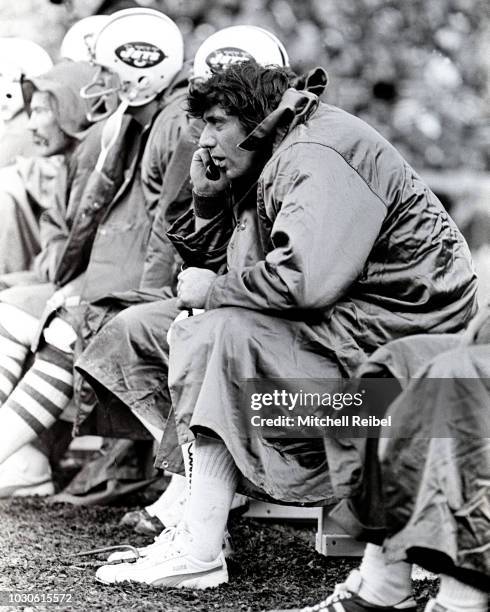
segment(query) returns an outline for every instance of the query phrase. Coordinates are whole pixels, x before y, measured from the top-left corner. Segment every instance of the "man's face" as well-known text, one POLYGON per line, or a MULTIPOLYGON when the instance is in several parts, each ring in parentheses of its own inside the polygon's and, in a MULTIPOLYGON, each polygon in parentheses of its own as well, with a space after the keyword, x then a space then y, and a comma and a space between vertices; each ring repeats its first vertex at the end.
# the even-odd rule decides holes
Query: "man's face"
POLYGON ((28 127, 32 134, 33 141, 37 151, 38 155, 46 157, 65 152, 71 140, 60 128, 56 114, 54 111, 52 98, 48 92, 34 92, 31 102, 31 112, 28 127))
POLYGON ((205 126, 200 138, 199 145, 209 150, 214 161, 230 181, 247 175, 254 169, 257 153, 243 150, 237 147, 244 139, 247 134, 236 116, 227 114, 218 104, 206 111, 203 117, 205 126))

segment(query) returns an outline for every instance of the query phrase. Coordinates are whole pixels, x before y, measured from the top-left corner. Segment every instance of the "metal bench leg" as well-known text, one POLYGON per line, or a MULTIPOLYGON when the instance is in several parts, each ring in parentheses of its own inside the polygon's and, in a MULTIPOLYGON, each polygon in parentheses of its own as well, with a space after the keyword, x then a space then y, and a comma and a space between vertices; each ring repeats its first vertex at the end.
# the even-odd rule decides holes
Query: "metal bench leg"
POLYGON ((324 508, 321 508, 320 516, 317 523, 318 527, 316 538, 316 544, 315 548, 317 552, 326 556, 351 557, 359 557, 363 555, 365 544, 354 539, 349 535, 337 524, 329 518, 328 513, 324 508))

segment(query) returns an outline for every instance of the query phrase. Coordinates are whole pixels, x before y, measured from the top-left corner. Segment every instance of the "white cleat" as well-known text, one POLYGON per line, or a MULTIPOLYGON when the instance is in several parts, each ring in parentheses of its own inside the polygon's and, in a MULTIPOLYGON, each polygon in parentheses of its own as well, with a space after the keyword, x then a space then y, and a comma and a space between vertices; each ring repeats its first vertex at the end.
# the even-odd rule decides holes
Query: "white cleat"
POLYGON ((172 535, 167 535, 164 541, 152 548, 151 553, 135 562, 102 566, 96 571, 96 579, 100 582, 106 584, 116 584, 124 582, 129 582, 160 587, 204 589, 216 587, 228 581, 228 573, 225 559, 222 551, 214 561, 207 562, 197 559, 188 553, 191 543, 190 535, 183 531, 174 529, 172 535))
POLYGON ((46 456, 34 447, 27 444, 14 453, 0 465, 0 498, 4 498, 20 496, 49 496, 54 494, 54 488, 49 461, 46 456))

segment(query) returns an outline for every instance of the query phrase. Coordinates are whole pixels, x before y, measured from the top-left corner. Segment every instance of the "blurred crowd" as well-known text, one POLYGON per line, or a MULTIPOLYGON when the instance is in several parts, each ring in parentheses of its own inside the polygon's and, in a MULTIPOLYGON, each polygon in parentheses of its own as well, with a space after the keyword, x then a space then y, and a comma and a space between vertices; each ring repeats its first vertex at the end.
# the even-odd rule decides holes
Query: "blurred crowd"
MULTIPOLYGON (((469 170, 478 172, 488 170, 490 131, 485 116, 488 102, 490 62, 487 7, 485 0, 447 0, 403 2, 399 0, 310 0, 299 2, 283 0, 144 0, 141 5, 160 9, 175 20, 185 37, 187 53, 191 57, 202 41, 214 31, 229 25, 246 23, 264 26, 275 32, 288 48, 293 67, 300 70, 320 64, 327 70, 331 79, 325 97, 330 102, 358 115, 379 129, 418 169, 469 170)), ((38 42, 54 55, 65 32, 73 21, 90 13, 125 7, 125 0, 50 2, 46 0, 29 0, 17 6, 2 0, 0 4, 2 19, 0 35, 24 36, 38 42)))

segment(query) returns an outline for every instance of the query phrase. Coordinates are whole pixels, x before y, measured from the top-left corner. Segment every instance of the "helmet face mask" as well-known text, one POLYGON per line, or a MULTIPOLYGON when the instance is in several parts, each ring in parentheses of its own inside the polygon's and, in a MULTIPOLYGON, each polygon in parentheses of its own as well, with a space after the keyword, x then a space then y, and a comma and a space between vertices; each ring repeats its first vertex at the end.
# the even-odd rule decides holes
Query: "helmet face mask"
MULTIPOLYGON (((105 106, 112 108, 112 96, 117 95, 120 102, 124 102, 133 107, 143 106, 155 99, 160 92, 166 89, 183 66, 183 42, 182 35, 173 21, 158 11, 140 8, 123 10, 114 13, 95 39, 94 54, 94 62, 103 68, 98 78, 81 92, 82 97, 89 101, 91 114, 95 106, 102 106, 96 101, 97 96, 102 99, 105 106)), ((97 113, 96 121, 104 117, 97 113)))
POLYGON ((118 94, 121 89, 121 82, 118 75, 104 66, 100 66, 92 81, 80 90, 80 95, 86 102, 87 106, 86 115, 89 121, 94 122, 100 121, 110 116, 116 109, 119 103, 119 98, 118 94))

